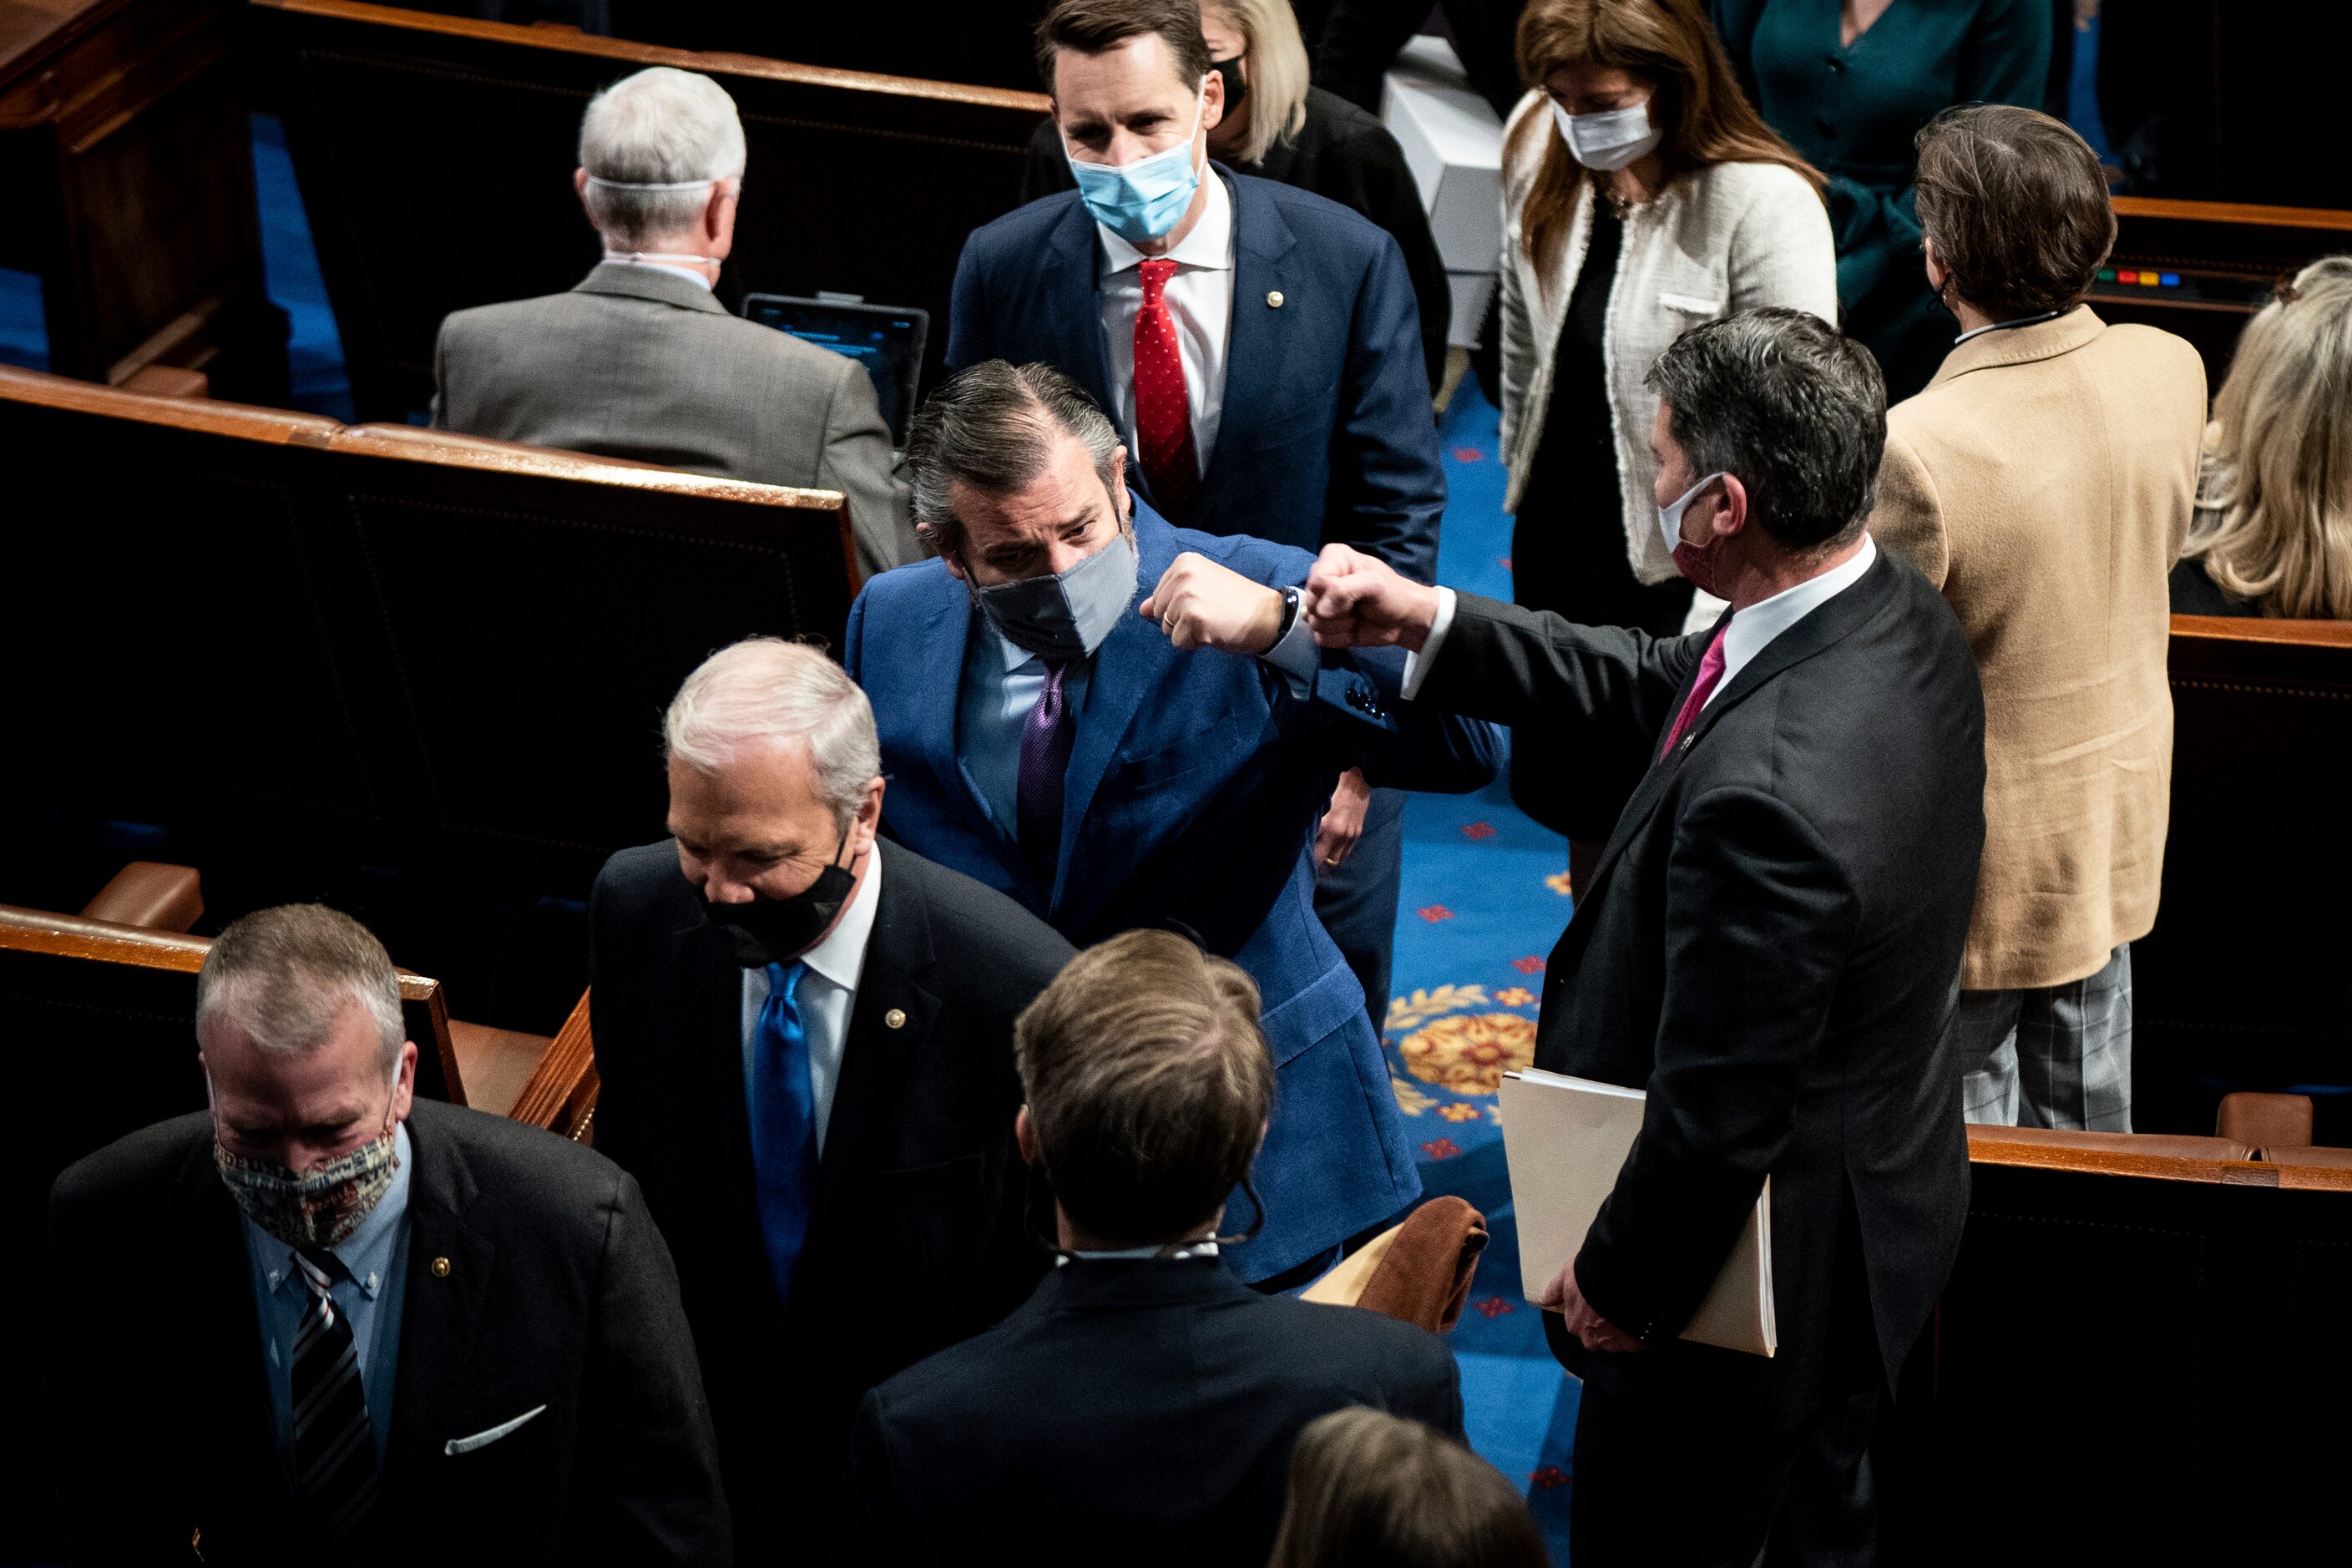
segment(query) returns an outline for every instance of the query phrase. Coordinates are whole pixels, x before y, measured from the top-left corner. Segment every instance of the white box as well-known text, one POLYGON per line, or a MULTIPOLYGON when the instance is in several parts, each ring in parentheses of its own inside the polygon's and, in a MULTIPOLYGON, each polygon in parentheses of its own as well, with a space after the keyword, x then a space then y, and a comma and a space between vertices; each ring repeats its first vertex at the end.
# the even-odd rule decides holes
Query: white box
POLYGON ((1450 346, 1474 350, 1479 346, 1478 337, 1496 281, 1496 272, 1447 272, 1451 306, 1448 342, 1450 346))
POLYGON ((1486 101, 1471 88, 1449 43, 1424 35, 1410 41, 1385 79, 1381 119, 1399 142, 1430 217, 1439 253, 1449 272, 1494 272, 1501 248, 1500 184, 1502 126, 1486 101))

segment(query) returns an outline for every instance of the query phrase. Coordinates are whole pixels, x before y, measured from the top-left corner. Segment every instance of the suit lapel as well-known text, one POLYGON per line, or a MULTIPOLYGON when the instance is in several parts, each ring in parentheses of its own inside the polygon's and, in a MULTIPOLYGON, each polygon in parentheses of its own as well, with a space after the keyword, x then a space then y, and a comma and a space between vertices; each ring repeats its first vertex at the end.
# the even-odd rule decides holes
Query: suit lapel
POLYGON ((1160 630, 1132 611, 1171 565, 1178 551, 1174 529, 1139 500, 1135 505, 1134 526, 1139 553, 1138 595, 1096 654, 1069 764, 1066 770, 1060 855, 1049 910, 1061 908, 1078 837, 1098 788, 1121 742, 1147 696, 1160 689, 1167 669, 1178 656, 1160 630))
POLYGON ((814 1226, 833 1234, 842 1223, 854 1223, 855 1207, 864 1196, 859 1182, 883 1165, 882 1150, 897 1129, 920 1050, 939 1013, 941 999, 926 984, 934 958, 931 931, 919 881, 920 868, 910 855, 886 852, 879 894, 846 1034, 819 1169, 814 1226))
POLYGON ((446 1126, 422 1105, 408 1123, 415 1165, 409 1196, 409 1243, 392 1428, 383 1482, 387 1508, 402 1509, 428 1479, 423 1472, 459 1418, 452 1410, 476 1373, 469 1349, 475 1343, 477 1324, 492 1287, 496 1245, 468 1224, 465 1214, 476 1193, 473 1178, 446 1126))
POLYGON ((1099 237, 1083 203, 1073 196, 1064 216, 1051 233, 1044 263, 1044 287, 1052 314, 1046 325, 1057 349, 1053 363, 1076 378, 1106 414, 1118 407, 1110 394, 1108 362, 1104 341, 1099 285, 1099 237))
MULTIPOLYGON (((1685 760, 1724 716, 1780 674, 1834 645, 1856 629, 1878 608, 1894 579, 1892 561, 1883 550, 1868 572, 1849 588, 1822 604, 1759 651, 1695 718, 1670 754, 1654 760, 1622 814, 1594 869, 1584 900, 1575 912, 1580 915, 1597 896, 1628 845, 1654 814, 1685 760)), ((1697 675, 1696 664, 1667 712, 1678 713, 1697 675)), ((1571 919, 1570 931, 1590 921, 1571 919)))
POLYGON ((1216 491, 1238 462, 1223 460, 1223 455, 1235 445, 1226 436, 1247 432, 1281 416, 1286 411, 1272 406, 1277 394, 1286 334, 1280 330, 1299 318, 1297 310, 1284 310, 1267 303, 1276 290, 1289 302, 1302 298, 1299 281, 1289 271, 1289 255, 1297 244, 1294 234, 1270 198, 1248 193, 1246 184, 1220 168, 1214 172, 1228 184, 1235 229, 1234 271, 1219 441, 1207 458, 1196 515, 1206 518, 1237 514, 1219 506, 1216 491))
POLYGON ((191 1349, 186 1365, 200 1390, 193 1407, 209 1412, 220 1430, 205 1446, 199 1465, 212 1479, 194 1497, 191 1530, 206 1529, 215 1539, 233 1542, 240 1527, 265 1533, 292 1508, 290 1489, 280 1453, 261 1351, 262 1336, 241 1216, 213 1163, 208 1142, 194 1149, 177 1181, 180 1220, 168 1228, 179 1240, 184 1260, 180 1276, 195 1288, 177 1313, 184 1342, 191 1349))

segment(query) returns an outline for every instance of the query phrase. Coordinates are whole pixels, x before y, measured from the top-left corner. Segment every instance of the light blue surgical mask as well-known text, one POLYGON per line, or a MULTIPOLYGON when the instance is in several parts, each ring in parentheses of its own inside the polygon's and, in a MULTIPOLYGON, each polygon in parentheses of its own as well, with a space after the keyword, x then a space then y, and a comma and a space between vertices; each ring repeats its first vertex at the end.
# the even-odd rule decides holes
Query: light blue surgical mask
POLYGON ((975 589, 975 597, 981 610, 1008 642, 1042 658, 1058 661, 1092 656, 1124 616, 1137 593, 1139 563, 1136 543, 1122 528, 1109 543, 1061 574, 975 589))
POLYGON ((1070 156, 1065 142, 1065 154, 1076 179, 1081 201, 1097 222, 1126 240, 1139 246, 1165 237, 1181 220, 1200 184, 1201 172, 1194 166, 1193 145, 1205 112, 1205 99, 1196 100, 1195 125, 1181 143, 1131 163, 1118 166, 1080 162, 1070 156))

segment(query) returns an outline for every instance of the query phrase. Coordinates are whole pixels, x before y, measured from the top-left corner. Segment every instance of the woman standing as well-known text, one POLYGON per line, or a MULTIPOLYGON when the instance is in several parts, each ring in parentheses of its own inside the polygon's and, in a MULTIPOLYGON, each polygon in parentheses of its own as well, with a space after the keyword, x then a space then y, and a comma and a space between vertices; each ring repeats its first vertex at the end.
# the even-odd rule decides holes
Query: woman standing
MULTIPOLYGON (((1503 154, 1504 252, 1501 262, 1502 449, 1510 472, 1505 509, 1516 513, 1512 559, 1516 601, 1583 624, 1638 627, 1664 637, 1680 631, 1693 598, 1661 534, 1649 438, 1659 402, 1643 379, 1656 355, 1690 326, 1744 309, 1784 305, 1836 320, 1835 260, 1820 178, 1748 103, 1697 0, 1533 0, 1519 23, 1517 56, 1529 89, 1507 124, 1503 154)), ((1634 780, 1598 779, 1548 754, 1540 735, 1515 735, 1513 798, 1532 816, 1570 837, 1572 873, 1587 840, 1597 849, 1634 780)))
MULTIPOLYGON (((1448 282, 1419 193, 1396 140, 1375 117, 1333 93, 1309 86, 1309 64, 1298 21, 1286 0, 1203 0, 1200 22, 1216 69, 1223 78, 1225 111, 1206 137, 1210 155, 1240 174, 1272 180, 1318 195, 1355 211, 1394 237, 1402 251, 1420 313, 1425 360, 1433 393, 1443 384, 1451 319, 1448 282)), ((1021 193, 1024 203, 1073 188, 1075 183, 1061 140, 1049 119, 1035 132, 1021 193)))
POLYGON ((1769 122, 1829 178, 1829 206, 1836 237, 1838 295, 1846 310, 1846 330, 1872 348, 1886 375, 1890 405, 1921 391, 1952 346, 1951 319, 1924 285, 1919 222, 1914 205, 1915 137, 1948 106, 1982 101, 2040 108, 2045 90, 2053 29, 2050 0, 1710 0, 1714 23, 1748 92, 1769 122))

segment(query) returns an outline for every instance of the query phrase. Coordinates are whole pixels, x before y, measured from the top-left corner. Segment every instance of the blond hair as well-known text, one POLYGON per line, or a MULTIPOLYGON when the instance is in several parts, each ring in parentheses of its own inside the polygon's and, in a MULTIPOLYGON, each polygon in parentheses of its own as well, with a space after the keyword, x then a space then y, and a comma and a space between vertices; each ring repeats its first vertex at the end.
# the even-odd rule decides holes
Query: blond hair
POLYGON ((2213 410, 2198 504, 2198 519, 2183 554, 2201 561, 2210 580, 2233 597, 2255 601, 2266 616, 2352 620, 2352 257, 2336 256, 2315 260, 2246 326, 2213 410))
POLYGON ((1370 1408, 1354 1407, 1322 1415, 1302 1430, 1291 1452, 1287 1500, 1266 1568, 1547 1568, 1547 1553, 1528 1507, 1515 1488, 1491 1464, 1430 1427, 1370 1408))
POLYGON ((1221 12, 1243 37, 1251 115, 1249 131, 1236 152, 1237 162, 1259 163, 1276 142, 1295 140, 1306 121, 1310 65, 1297 16, 1288 0, 1202 0, 1202 10, 1221 12))
POLYGON ((1188 1238, 1205 1229, 1250 1166, 1273 1105, 1274 1068, 1259 1020, 1260 992, 1244 971, 1168 931, 1128 931, 1081 952, 1021 1015, 1014 1026, 1015 1062, 1045 1173, 1069 1218, 1098 1237, 1137 1244, 1188 1238))

